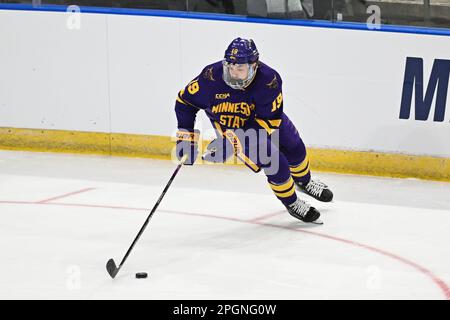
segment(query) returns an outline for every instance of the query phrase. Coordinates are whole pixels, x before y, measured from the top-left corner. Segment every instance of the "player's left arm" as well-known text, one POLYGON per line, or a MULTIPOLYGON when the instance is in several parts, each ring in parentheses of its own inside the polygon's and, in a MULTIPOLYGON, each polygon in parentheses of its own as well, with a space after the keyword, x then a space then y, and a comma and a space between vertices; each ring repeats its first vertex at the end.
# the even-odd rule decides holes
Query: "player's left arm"
POLYGON ((278 129, 281 125, 283 112, 283 104, 282 81, 279 75, 276 73, 271 81, 262 84, 259 93, 255 102, 256 108, 255 119, 259 126, 264 129, 270 134, 272 134, 274 130, 278 129))

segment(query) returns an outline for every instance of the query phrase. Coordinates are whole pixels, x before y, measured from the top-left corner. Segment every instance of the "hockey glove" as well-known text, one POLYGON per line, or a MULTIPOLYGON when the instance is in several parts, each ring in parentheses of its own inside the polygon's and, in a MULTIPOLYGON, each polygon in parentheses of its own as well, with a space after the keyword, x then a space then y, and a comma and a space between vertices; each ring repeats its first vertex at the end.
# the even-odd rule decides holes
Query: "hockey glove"
POLYGON ((177 139, 176 148, 176 156, 180 162, 184 155, 187 155, 187 160, 183 163, 186 165, 192 165, 195 163, 198 153, 198 142, 200 131, 195 129, 187 130, 189 129, 182 129, 180 128, 176 135, 177 139))

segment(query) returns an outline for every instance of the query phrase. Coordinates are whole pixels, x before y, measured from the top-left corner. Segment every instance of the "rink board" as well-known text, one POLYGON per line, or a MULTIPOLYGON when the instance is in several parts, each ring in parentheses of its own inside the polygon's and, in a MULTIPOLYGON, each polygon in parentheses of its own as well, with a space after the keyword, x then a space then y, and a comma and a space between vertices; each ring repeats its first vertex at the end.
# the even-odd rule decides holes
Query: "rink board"
MULTIPOLYGON (((320 170, 443 180, 449 181, 450 135, 449 89, 445 85, 449 73, 446 69, 450 62, 450 41, 445 32, 432 34, 396 32, 385 32, 350 29, 348 25, 336 23, 331 27, 320 27, 314 24, 292 25, 257 19, 250 20, 227 21, 219 16, 162 16, 150 11, 141 15, 98 13, 72 13, 28 10, 0 10, 0 37, 6 50, 0 51, 0 112, 1 148, 6 149, 107 154, 127 156, 168 157, 171 151, 171 139, 176 129, 176 119, 173 108, 177 92, 196 76, 206 64, 220 60, 229 41, 237 36, 253 38, 259 48, 261 59, 282 74, 285 112, 296 125, 313 158, 313 168, 320 170), (408 83, 407 74, 417 75, 408 105, 408 83), (427 107, 429 112, 426 120, 415 114, 427 107), (422 87, 422 97, 414 93, 422 87)), ((206 116, 200 112, 196 125, 207 141, 215 134, 206 116)))
MULTIPOLYGON (((175 144, 173 138, 164 136, 157 136, 122 134, 110 134, 90 132, 73 132, 58 130, 47 130, 0 128, 0 149, 11 150, 25 150, 30 151, 80 153, 110 155, 114 156, 137 157, 164 159, 170 159, 175 144)), ((442 181, 450 181, 450 159, 424 156, 343 150, 308 148, 312 170, 394 177, 411 177, 442 181)), ((202 150, 205 150, 208 141, 203 141, 202 150)))

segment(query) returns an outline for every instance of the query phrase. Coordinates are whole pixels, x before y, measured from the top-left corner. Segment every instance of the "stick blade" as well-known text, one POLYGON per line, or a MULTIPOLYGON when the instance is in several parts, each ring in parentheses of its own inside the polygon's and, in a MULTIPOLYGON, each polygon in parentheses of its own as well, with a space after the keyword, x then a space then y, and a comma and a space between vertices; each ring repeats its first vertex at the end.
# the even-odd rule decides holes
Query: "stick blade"
POLYGON ((116 264, 113 259, 109 259, 106 265, 107 272, 108 272, 110 276, 114 279, 118 272, 119 271, 116 265, 116 264))

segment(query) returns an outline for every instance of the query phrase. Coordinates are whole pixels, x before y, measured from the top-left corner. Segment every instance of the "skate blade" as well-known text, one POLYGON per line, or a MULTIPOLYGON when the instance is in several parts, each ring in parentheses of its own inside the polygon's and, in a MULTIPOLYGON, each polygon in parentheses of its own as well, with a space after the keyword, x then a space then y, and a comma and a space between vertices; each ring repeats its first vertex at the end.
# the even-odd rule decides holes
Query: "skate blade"
POLYGON ((319 219, 316 220, 312 222, 309 223, 320 225, 323 225, 323 221, 319 219))

